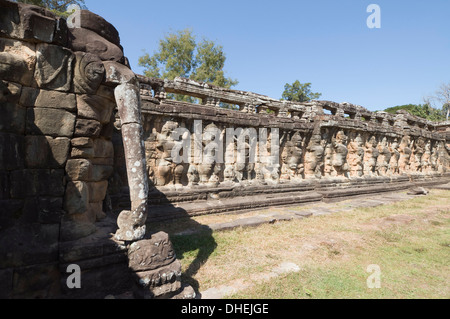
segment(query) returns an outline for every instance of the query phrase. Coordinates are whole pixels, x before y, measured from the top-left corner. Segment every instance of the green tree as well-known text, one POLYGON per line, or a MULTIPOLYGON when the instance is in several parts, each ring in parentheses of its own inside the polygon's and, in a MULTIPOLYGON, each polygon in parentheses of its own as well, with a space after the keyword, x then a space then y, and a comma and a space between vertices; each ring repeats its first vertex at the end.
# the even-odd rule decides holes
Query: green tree
POLYGON ((445 116, 446 121, 448 121, 450 116, 450 103, 446 103, 446 105, 445 103, 442 109, 442 111, 445 116))
POLYGON ((230 78, 226 78, 223 69, 225 65, 226 58, 222 46, 216 44, 212 41, 205 39, 197 45, 196 66, 197 66, 193 72, 191 78, 194 80, 209 83, 221 87, 230 88, 238 84, 238 81, 230 78))
POLYGON ((395 114, 400 110, 404 110, 408 112, 413 115, 432 121, 440 121, 445 120, 445 116, 443 115, 442 111, 434 108, 429 104, 425 103, 426 104, 410 104, 397 106, 388 108, 384 111, 388 113, 395 114))
POLYGON ((57 14, 61 15, 65 13, 67 9, 71 4, 75 4, 79 5, 81 9, 86 9, 85 2, 84 0, 16 0, 16 2, 20 2, 21 3, 37 5, 43 7, 52 11, 57 14))
POLYGON ((292 85, 287 83, 284 88, 284 91, 282 95, 282 100, 292 101, 299 102, 306 102, 312 100, 319 99, 322 94, 318 93, 311 92, 311 83, 307 83, 303 84, 296 80, 292 85))
POLYGON ((439 88, 435 93, 434 95, 428 96, 423 98, 424 102, 432 107, 439 109, 441 109, 442 116, 443 116, 442 120, 447 120, 448 122, 450 115, 450 82, 446 83, 442 83, 439 88))
MULTIPOLYGON (((172 80, 178 77, 189 78, 193 80, 204 82, 221 87, 230 88, 238 84, 238 81, 225 77, 224 69, 226 58, 222 46, 218 45, 212 41, 205 39, 198 43, 195 37, 190 29, 185 29, 174 33, 170 33, 160 40, 158 51, 151 56, 147 53, 139 58, 139 65, 145 68, 144 74, 149 77, 162 78, 172 80)), ((180 95, 168 96, 182 101, 195 102, 194 98, 180 95)))
POLYGON ((445 117, 445 120, 449 121, 450 113, 450 81, 449 83, 445 83, 441 84, 437 92, 436 91, 435 99, 443 105, 442 108, 442 112, 445 117))

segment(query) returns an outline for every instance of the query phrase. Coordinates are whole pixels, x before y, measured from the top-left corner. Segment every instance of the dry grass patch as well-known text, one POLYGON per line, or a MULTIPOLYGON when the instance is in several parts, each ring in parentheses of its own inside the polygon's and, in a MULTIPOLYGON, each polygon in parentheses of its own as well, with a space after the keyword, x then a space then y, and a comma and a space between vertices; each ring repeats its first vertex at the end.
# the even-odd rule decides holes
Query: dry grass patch
POLYGON ((364 208, 306 219, 260 226, 255 228, 173 237, 178 256, 182 261, 185 279, 202 291, 212 287, 238 283, 246 289, 231 297, 240 298, 408 298, 450 298, 450 250, 450 191, 437 190, 425 197, 418 197, 409 201, 371 208, 364 208), (299 273, 263 280, 258 274, 268 273, 283 262, 293 262, 302 268, 299 273), (366 285, 367 274, 366 269, 369 264, 379 264, 382 270, 383 289, 369 290, 366 285))

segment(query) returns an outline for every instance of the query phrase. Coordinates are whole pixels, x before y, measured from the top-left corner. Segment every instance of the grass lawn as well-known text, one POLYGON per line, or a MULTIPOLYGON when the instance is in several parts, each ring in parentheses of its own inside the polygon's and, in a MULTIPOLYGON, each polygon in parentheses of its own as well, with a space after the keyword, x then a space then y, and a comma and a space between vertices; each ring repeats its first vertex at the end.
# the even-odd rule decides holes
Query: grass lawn
POLYGON ((205 232, 201 234, 171 237, 178 256, 183 266, 183 280, 201 291, 222 285, 238 287, 237 292, 226 297, 244 299, 248 298, 267 299, 331 298, 450 298, 450 191, 432 190, 429 196, 418 197, 408 201, 371 208, 363 208, 305 219, 260 226, 261 227, 218 232, 205 232), (371 274, 366 270, 369 265, 379 265, 381 289, 368 289, 367 280, 371 274), (272 270, 284 262, 295 263, 301 271, 273 276, 272 270))

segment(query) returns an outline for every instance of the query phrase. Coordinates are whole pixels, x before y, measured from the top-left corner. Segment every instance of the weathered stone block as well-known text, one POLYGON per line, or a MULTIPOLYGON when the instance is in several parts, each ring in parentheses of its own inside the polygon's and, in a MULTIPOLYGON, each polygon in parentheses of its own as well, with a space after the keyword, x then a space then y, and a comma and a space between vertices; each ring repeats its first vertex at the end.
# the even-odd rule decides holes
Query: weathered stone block
POLYGON ((82 10, 80 13, 80 17, 81 27, 87 29, 91 30, 95 32, 99 35, 106 39, 110 42, 120 47, 120 39, 119 34, 116 28, 102 17, 95 14, 87 10, 82 10))
POLYGON ((93 147, 93 139, 88 137, 81 137, 79 138, 73 138, 71 141, 71 143, 72 147, 89 148, 93 147))
POLYGON ((115 107, 115 104, 109 100, 99 96, 91 95, 78 95, 77 100, 78 116, 82 118, 91 119, 98 121, 102 124, 106 124, 111 120, 111 116, 113 111, 115 107))
POLYGON ((43 9, 35 6, 31 7, 22 6, 21 11, 22 26, 24 29, 24 39, 36 40, 49 43, 53 42, 54 38, 55 23, 56 23, 54 15, 48 11, 43 9))
POLYGON ((81 119, 77 119, 75 127, 74 137, 97 137, 101 134, 102 127, 101 123, 95 120, 81 119))
POLYGON ((16 299, 46 299, 51 298, 60 294, 60 277, 61 275, 58 268, 58 263, 51 263, 53 264, 38 265, 34 265, 16 269, 14 270, 12 297, 16 299))
POLYGON ((138 272, 134 273, 135 278, 137 285, 135 292, 136 297, 147 299, 157 298, 167 294, 173 293, 181 289, 181 266, 180 261, 176 260, 168 265, 154 270, 138 272))
POLYGON ((27 122, 26 133, 32 135, 44 135, 56 137, 72 137, 74 132, 75 122, 76 116, 68 111, 58 109, 42 108, 29 108, 27 111, 27 122))
POLYGON ((20 97, 19 103, 23 106, 28 107, 34 107, 36 99, 39 94, 40 90, 35 88, 29 87, 23 87, 20 97))
POLYGON ((167 265, 175 261, 176 256, 171 242, 167 233, 160 232, 152 235, 151 239, 147 240, 141 240, 131 244, 128 252, 129 268, 134 271, 142 271, 153 270, 167 265))
POLYGON ((24 137, 20 135, 13 134, 0 132, 0 169, 7 170, 13 170, 20 169, 24 167, 24 137))
POLYGON ((75 159, 78 158, 85 158, 90 159, 94 157, 94 151, 93 147, 89 148, 77 147, 72 147, 71 154, 71 158, 75 159))
POLYGON ((122 62, 124 61, 124 57, 122 49, 116 45, 110 42, 95 32, 88 29, 80 28, 75 28, 73 29, 69 29, 69 41, 68 46, 74 51, 80 51, 90 53, 99 57, 103 61, 115 61, 122 62))
POLYGON ((9 199, 10 197, 9 175, 7 171, 0 171, 0 200, 9 199))
POLYGON ((69 91, 71 88, 73 69, 72 68, 72 63, 74 59, 73 53, 69 50, 60 46, 48 44, 37 44, 36 49, 36 55, 37 61, 36 66, 35 77, 37 84, 40 88, 44 88, 61 91, 69 91))
POLYGON ((68 215, 76 214, 82 214, 88 211, 89 207, 89 189, 87 183, 79 181, 75 181, 67 183, 66 192, 64 198, 64 209, 68 215))
POLYGON ((110 178, 112 176, 113 172, 113 168, 112 166, 104 165, 93 165, 92 174, 90 180, 91 181, 96 182, 106 180, 110 178))
POLYGON ((60 168, 64 167, 68 157, 70 145, 70 140, 67 138, 54 138, 47 136, 25 136, 26 150, 26 164, 28 168, 60 168))
POLYGON ((17 224, 31 224, 38 223, 39 210, 38 197, 29 197, 24 199, 24 204, 21 213, 17 217, 17 224))
POLYGON ((33 264, 40 264, 58 261, 59 224, 46 225, 36 224, 30 224, 28 225, 19 225, 0 231, 0 241, 3 245, 0 245, 0 268, 21 267, 33 264))
POLYGON ((26 109, 16 104, 8 102, 0 103, 0 110, 1 114, 0 119, 0 131, 21 134, 23 134, 25 130, 26 114, 26 109))
POLYGON ((92 140, 92 146, 90 147, 73 146, 71 156, 73 158, 113 158, 114 152, 113 146, 111 141, 100 139, 96 139, 92 140))
POLYGON ((0 2, 1 10, 0 34, 3 34, 9 37, 23 39, 32 42, 52 42, 54 38, 55 22, 55 15, 51 12, 41 7, 25 4, 11 4, 10 2, 2 1, 0 2))
POLYGON ((56 17, 56 27, 54 33, 53 43, 65 47, 67 47, 68 39, 68 30, 67 21, 63 18, 56 17))
POLYGON ((89 193, 89 199, 90 203, 102 202, 105 198, 108 186, 108 181, 102 181, 98 182, 92 182, 88 183, 89 193))
POLYGON ((29 43, 17 40, 0 38, 0 78, 4 80, 16 82, 30 87, 33 82, 33 77, 35 69, 36 59, 36 55, 34 45, 29 43))
POLYGON ((2 200, 0 198, 0 226, 1 224, 0 233, 4 229, 15 226, 21 222, 20 219, 24 205, 24 200, 18 200, 10 199, 2 200))
POLYGON ((0 102, 7 102, 14 103, 14 104, 18 103, 21 95, 22 85, 16 83, 10 82, 8 82, 0 80, 0 102))
POLYGON ((83 221, 78 221, 64 220, 61 224, 61 229, 60 240, 63 242, 67 242, 77 240, 88 236, 96 232, 97 229, 93 222, 83 221))
POLYGON ((76 111, 76 99, 74 94, 55 91, 42 90, 26 87, 25 87, 22 92, 20 100, 20 104, 27 107, 51 108, 60 109, 64 109, 70 111, 76 111))
POLYGON ((114 88, 114 87, 104 85, 100 85, 96 93, 96 95, 97 95, 110 100, 111 101, 115 103, 114 88))
POLYGON ((101 136, 106 139, 111 139, 115 129, 115 116, 116 115, 112 114, 109 123, 103 125, 100 135, 101 136))
POLYGON ((91 174, 92 169, 92 165, 90 161, 86 159, 71 159, 67 161, 66 168, 66 172, 69 179, 69 180, 74 181, 89 181, 91 174))
POLYGON ((71 159, 67 161, 66 168, 66 172, 69 180, 74 181, 82 181, 97 182, 106 180, 112 175, 113 171, 113 167, 106 165, 93 165, 90 160, 84 159, 71 159))
POLYGON ((126 267, 126 262, 120 262, 112 263, 94 268, 86 268, 81 265, 81 272, 82 284, 81 289, 68 289, 66 283, 67 279, 70 274, 62 272, 61 285, 64 297, 72 299, 102 299, 113 291, 125 291, 131 288, 130 285, 131 279, 130 274, 126 267))
POLYGON ((113 171, 113 167, 108 165, 93 165, 90 160, 84 159, 71 159, 67 161, 66 168, 66 173, 69 180, 74 181, 97 182, 104 181, 108 179, 112 175, 113 171))
POLYGON ((14 269, 10 268, 8 269, 4 269, 0 270, 0 299, 10 299, 12 296, 13 276, 13 270, 14 269))
POLYGON ((18 35, 16 31, 20 25, 19 4, 14 2, 6 1, 1 1, 0 4, 0 35, 8 37, 13 37, 14 35, 18 35))
POLYGON ((63 197, 39 197, 38 200, 39 213, 38 214, 38 222, 42 224, 59 224, 64 214, 63 207, 63 197))
POLYGON ((64 169, 26 169, 24 170, 11 171, 10 176, 11 198, 22 198, 36 196, 40 196, 63 197, 65 189, 64 184, 64 169))
POLYGON ((93 203, 89 203, 89 211, 90 215, 95 216, 96 221, 100 221, 106 218, 106 214, 103 211, 103 202, 95 202, 93 203))
POLYGON ((97 165, 109 166, 113 166, 114 164, 114 158, 112 157, 107 157, 103 158, 92 158, 91 160, 92 164, 97 165))

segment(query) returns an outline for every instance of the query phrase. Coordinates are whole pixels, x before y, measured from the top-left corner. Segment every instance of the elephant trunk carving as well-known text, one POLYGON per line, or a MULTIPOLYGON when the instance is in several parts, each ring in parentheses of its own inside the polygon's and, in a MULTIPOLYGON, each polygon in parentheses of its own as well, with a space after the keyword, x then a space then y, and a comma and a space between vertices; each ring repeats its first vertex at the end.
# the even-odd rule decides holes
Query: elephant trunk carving
POLYGON ((121 124, 122 136, 125 154, 128 181, 130 194, 131 206, 131 211, 122 211, 119 215, 117 222, 118 226, 118 230, 115 234, 115 239, 123 241, 137 241, 143 239, 146 231, 145 223, 147 218, 148 184, 148 180, 145 157, 145 150, 143 140, 143 130, 142 126, 140 101, 139 84, 134 73, 126 67, 115 62, 104 62, 106 73, 106 81, 111 83, 117 85, 114 92, 121 124))

